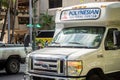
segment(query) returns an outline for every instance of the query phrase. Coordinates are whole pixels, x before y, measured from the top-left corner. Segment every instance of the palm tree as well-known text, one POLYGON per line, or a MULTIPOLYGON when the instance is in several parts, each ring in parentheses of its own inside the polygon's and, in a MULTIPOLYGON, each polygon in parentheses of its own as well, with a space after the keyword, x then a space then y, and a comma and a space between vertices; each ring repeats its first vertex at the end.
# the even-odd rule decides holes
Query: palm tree
POLYGON ((17 4, 18 0, 12 0, 11 4, 12 3, 11 5, 14 5, 12 6, 10 6, 11 16, 13 20, 11 20, 12 22, 11 21, 12 25, 11 24, 12 31, 12 35, 10 40, 12 41, 10 41, 11 43, 14 38, 14 33, 15 25, 15 21, 17 14, 17 4))
POLYGON ((45 29, 49 30, 54 29, 54 25, 55 23, 53 19, 53 16, 48 14, 48 12, 41 14, 40 15, 39 22, 42 27, 41 29, 45 29))
POLYGON ((5 14, 4 21, 1 34, 0 41, 3 41, 3 39, 5 32, 6 25, 7 19, 8 9, 9 5, 6 5, 10 2, 8 1, 7 3, 7 0, 0 0, 0 8, 1 8, 0 12, 1 14, 2 6, 6 7, 5 14))
POLYGON ((13 39, 14 35, 14 27, 16 14, 17 13, 16 10, 17 12, 16 7, 18 6, 16 6, 18 1, 16 0, 0 0, 1 5, 0 6, 1 8, 2 6, 6 7, 6 11, 4 12, 6 12, 4 22, 2 29, 1 36, 0 40, 3 41, 4 36, 5 32, 7 19, 8 11, 10 11, 10 23, 11 23, 10 27, 12 30, 12 35, 10 41, 11 39, 10 44, 13 39))

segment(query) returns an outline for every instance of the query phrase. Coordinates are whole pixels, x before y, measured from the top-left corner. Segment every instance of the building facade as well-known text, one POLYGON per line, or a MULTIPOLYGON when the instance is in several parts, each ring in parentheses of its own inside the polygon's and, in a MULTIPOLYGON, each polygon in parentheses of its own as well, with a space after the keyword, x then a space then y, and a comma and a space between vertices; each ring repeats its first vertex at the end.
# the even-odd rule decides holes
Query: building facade
POLYGON ((83 3, 94 2, 104 2, 108 1, 106 2, 111 1, 120 1, 120 0, 39 0, 39 5, 40 3, 39 9, 40 7, 40 12, 46 12, 48 10, 50 15, 55 15, 55 13, 57 9, 57 8, 61 7, 65 7, 79 4, 83 3))
MULTIPOLYGON (((15 16, 15 21, 14 26, 15 24, 14 31, 14 38, 12 42, 15 43, 23 43, 23 38, 26 33, 28 29, 27 30, 26 24, 30 23, 29 22, 29 0, 15 0, 17 1, 16 5, 17 4, 16 8, 17 10, 16 14, 17 12, 17 16, 15 16)), ((7 43, 9 39, 8 40, 9 36, 8 38, 9 35, 11 38, 12 33, 12 31, 11 27, 9 32, 8 29, 8 17, 7 19, 5 31, 5 33, 4 37, 3 42, 7 43)), ((2 8, 0 16, 0 32, 2 32, 4 22, 6 13, 6 8, 2 8)))

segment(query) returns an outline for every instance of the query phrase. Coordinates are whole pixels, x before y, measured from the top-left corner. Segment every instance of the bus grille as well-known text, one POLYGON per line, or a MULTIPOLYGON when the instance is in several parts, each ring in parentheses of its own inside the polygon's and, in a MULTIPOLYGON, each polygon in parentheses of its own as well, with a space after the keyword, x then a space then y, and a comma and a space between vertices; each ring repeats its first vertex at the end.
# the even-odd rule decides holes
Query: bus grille
POLYGON ((33 68, 34 72, 38 72, 44 74, 51 74, 52 72, 52 75, 56 75, 60 74, 58 75, 65 73, 63 72, 64 70, 63 65, 64 67, 64 61, 59 59, 44 59, 40 58, 36 58, 34 59, 33 60, 33 64, 32 62, 33 65, 32 70, 33 68))

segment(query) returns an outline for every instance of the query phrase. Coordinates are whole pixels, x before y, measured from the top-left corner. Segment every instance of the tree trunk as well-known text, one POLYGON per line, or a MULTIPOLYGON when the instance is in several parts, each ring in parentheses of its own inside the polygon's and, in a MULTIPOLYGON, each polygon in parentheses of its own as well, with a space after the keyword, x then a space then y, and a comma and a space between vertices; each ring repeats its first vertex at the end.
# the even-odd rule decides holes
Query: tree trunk
MULTIPOLYGON (((5 15, 4 21, 1 34, 0 41, 3 41, 4 36, 6 27, 7 17, 8 12, 9 8, 9 5, 7 5, 7 9, 5 15)), ((10 2, 9 0, 8 3, 10 2)))
POLYGON ((1 15, 2 3, 0 0, 0 15, 1 15))
POLYGON ((17 10, 17 8, 16 10, 18 0, 15 0, 15 2, 13 8, 13 12, 12 10, 13 14, 12 17, 13 15, 13 20, 11 20, 13 24, 12 25, 12 35, 10 40, 12 41, 10 41, 11 43, 14 39, 14 33, 15 25, 15 21, 17 10))

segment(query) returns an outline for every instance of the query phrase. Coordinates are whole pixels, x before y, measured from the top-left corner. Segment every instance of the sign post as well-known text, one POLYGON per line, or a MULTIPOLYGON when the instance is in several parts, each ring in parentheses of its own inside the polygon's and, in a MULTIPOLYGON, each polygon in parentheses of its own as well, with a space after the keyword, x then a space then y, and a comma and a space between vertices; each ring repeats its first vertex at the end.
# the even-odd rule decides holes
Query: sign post
POLYGON ((32 15, 33 17, 32 10, 32 0, 29 0, 29 25, 30 23, 29 28, 30 39, 30 43, 32 46, 32 27, 30 27, 32 24, 32 15))
POLYGON ((30 36, 33 36, 29 38, 32 38, 32 42, 31 42, 33 50, 35 50, 36 43, 35 42, 36 34, 36 30, 34 29, 39 28, 41 28, 41 25, 39 24, 31 25, 33 24, 28 24, 27 27, 32 28, 32 35, 30 36))

